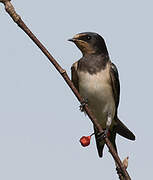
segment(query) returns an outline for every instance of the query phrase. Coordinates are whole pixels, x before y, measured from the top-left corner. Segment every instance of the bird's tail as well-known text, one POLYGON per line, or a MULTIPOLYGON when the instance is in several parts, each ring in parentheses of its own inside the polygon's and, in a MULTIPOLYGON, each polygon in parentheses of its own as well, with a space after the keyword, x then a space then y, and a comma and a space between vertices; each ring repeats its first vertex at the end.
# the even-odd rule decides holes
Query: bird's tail
POLYGON ((135 135, 121 122, 117 117, 117 124, 115 128, 116 133, 117 133, 122 136, 130 140, 135 140, 135 135))
MULTIPOLYGON (((117 125, 115 126, 114 127, 110 132, 110 136, 108 137, 116 151, 117 153, 117 149, 115 141, 116 137, 116 133, 117 133, 122 136, 126 138, 131 140, 135 140, 135 135, 120 121, 117 117, 116 119, 117 125)), ((105 144, 104 140, 100 140, 98 134, 97 136, 98 132, 97 129, 94 127, 95 136, 97 148, 99 157, 102 157, 103 155, 103 149, 105 144)))

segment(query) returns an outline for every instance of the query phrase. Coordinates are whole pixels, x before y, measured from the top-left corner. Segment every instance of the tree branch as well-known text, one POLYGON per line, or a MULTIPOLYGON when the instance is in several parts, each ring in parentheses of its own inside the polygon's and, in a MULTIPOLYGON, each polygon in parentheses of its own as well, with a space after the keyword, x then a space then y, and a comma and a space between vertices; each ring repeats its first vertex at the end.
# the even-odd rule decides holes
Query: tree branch
MULTIPOLYGON (((22 20, 21 18, 16 12, 13 6, 10 2, 10 0, 0 0, 1 3, 3 3, 7 12, 18 26, 26 33, 41 50, 47 57, 64 79, 75 95, 79 101, 80 103, 84 101, 68 76, 66 72, 58 63, 52 56, 44 46, 36 37, 25 24, 22 20)), ((129 175, 119 157, 112 145, 108 138, 106 136, 105 138, 105 142, 108 148, 119 168, 124 176, 125 180, 131 180, 130 176, 129 175)), ((96 128, 98 129, 99 133, 103 133, 104 132, 100 125, 97 121, 92 112, 88 107, 87 103, 84 108, 87 114, 96 128)))

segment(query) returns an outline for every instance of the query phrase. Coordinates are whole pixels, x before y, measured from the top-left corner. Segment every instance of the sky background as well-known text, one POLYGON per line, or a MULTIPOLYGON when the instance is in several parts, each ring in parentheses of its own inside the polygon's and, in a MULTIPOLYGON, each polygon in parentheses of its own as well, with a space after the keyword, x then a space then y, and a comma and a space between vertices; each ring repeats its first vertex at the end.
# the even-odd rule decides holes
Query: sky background
MULTIPOLYGON (((84 148, 79 143, 80 136, 87 135, 93 132, 91 121, 79 111, 79 103, 69 88, 55 69, 37 47, 12 20, 5 11, 1 3, 0 8, 0 103, 0 180, 32 180, 71 179, 76 180, 86 179, 90 180, 97 179, 106 179, 111 180, 118 179, 112 157, 108 151, 106 146, 102 160, 97 154, 94 138, 92 138, 90 147, 84 148)), ((34 0, 32 1, 11 0, 12 3, 18 13, 32 31, 66 70, 69 75, 71 64, 80 58, 81 54, 75 45, 66 40, 79 32, 89 31, 96 32, 103 36, 106 42, 111 59, 117 66, 119 71, 121 86, 121 97, 119 109, 119 118, 136 134, 136 141, 132 142, 117 135, 117 143, 119 154, 122 160, 129 155, 129 164, 128 171, 132 180, 152 178, 153 159, 152 128, 153 124, 152 109, 153 105, 152 100, 153 87, 152 83, 153 71, 153 49, 153 28, 152 21, 153 13, 152 9, 153 3, 151 0, 130 0, 126 1, 120 0, 99 0, 89 1, 85 0, 69 1, 51 0, 41 1, 34 0)))

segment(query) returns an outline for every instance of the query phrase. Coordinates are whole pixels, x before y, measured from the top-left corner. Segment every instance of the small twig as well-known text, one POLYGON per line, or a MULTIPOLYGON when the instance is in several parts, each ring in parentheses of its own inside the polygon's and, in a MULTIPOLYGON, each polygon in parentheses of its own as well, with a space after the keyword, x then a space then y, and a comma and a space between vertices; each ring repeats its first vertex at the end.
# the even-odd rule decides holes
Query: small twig
POLYGON ((123 160, 123 164, 126 170, 128 167, 128 163, 129 157, 128 156, 123 160))
MULTIPOLYGON (((7 12, 12 18, 14 21, 33 41, 41 50, 47 57, 57 70, 62 76, 77 98, 81 103, 83 100, 79 93, 68 76, 66 72, 57 62, 43 45, 30 30, 25 24, 22 20, 20 16, 16 13, 14 8, 12 4, 11 5, 10 0, 0 0, 5 6, 5 8, 7 12)), ((113 147, 111 143, 107 137, 105 137, 105 142, 108 148, 114 159, 123 173, 126 180, 131 180, 131 179, 125 168, 120 159, 118 155, 113 147)), ((96 128, 98 129, 99 133, 103 133, 104 132, 100 125, 97 121, 92 112, 88 107, 87 103, 84 107, 85 110, 87 114, 93 123, 96 128)))
MULTIPOLYGON (((116 170, 120 180, 125 180, 124 174, 123 173, 119 167, 118 166, 117 164, 116 166, 116 170)), ((129 157, 128 156, 123 160, 123 164, 125 168, 126 170, 128 166, 128 161, 129 157)))

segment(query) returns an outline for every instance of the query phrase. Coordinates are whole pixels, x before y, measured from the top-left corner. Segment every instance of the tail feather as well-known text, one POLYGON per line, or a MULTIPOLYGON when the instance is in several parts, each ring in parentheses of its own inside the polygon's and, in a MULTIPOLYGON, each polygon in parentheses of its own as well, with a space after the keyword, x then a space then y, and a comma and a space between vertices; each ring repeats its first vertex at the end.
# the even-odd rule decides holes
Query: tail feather
POLYGON ((104 141, 100 141, 98 138, 99 136, 97 134, 98 132, 94 126, 95 137, 96 143, 98 154, 100 158, 103 156, 103 149, 105 144, 104 141))
MULTIPOLYGON (((120 121, 117 117, 116 120, 117 124, 110 132, 110 136, 108 137, 114 147, 117 153, 117 149, 115 141, 116 137, 116 133, 117 133, 122 136, 126 138, 131 140, 135 140, 135 135, 120 121)), ((96 128, 94 127, 95 136, 97 148, 99 157, 102 157, 103 155, 103 149, 105 144, 104 140, 100 140, 98 134, 97 136, 97 132, 98 132, 96 128)))
POLYGON ((100 143, 102 142, 97 142, 99 141, 96 139, 96 143, 99 157, 101 158, 103 155, 103 149, 105 144, 100 143))
POLYGON ((126 138, 131 140, 135 140, 135 135, 121 122, 117 117, 117 124, 115 130, 117 131, 115 132, 122 136, 126 138))

